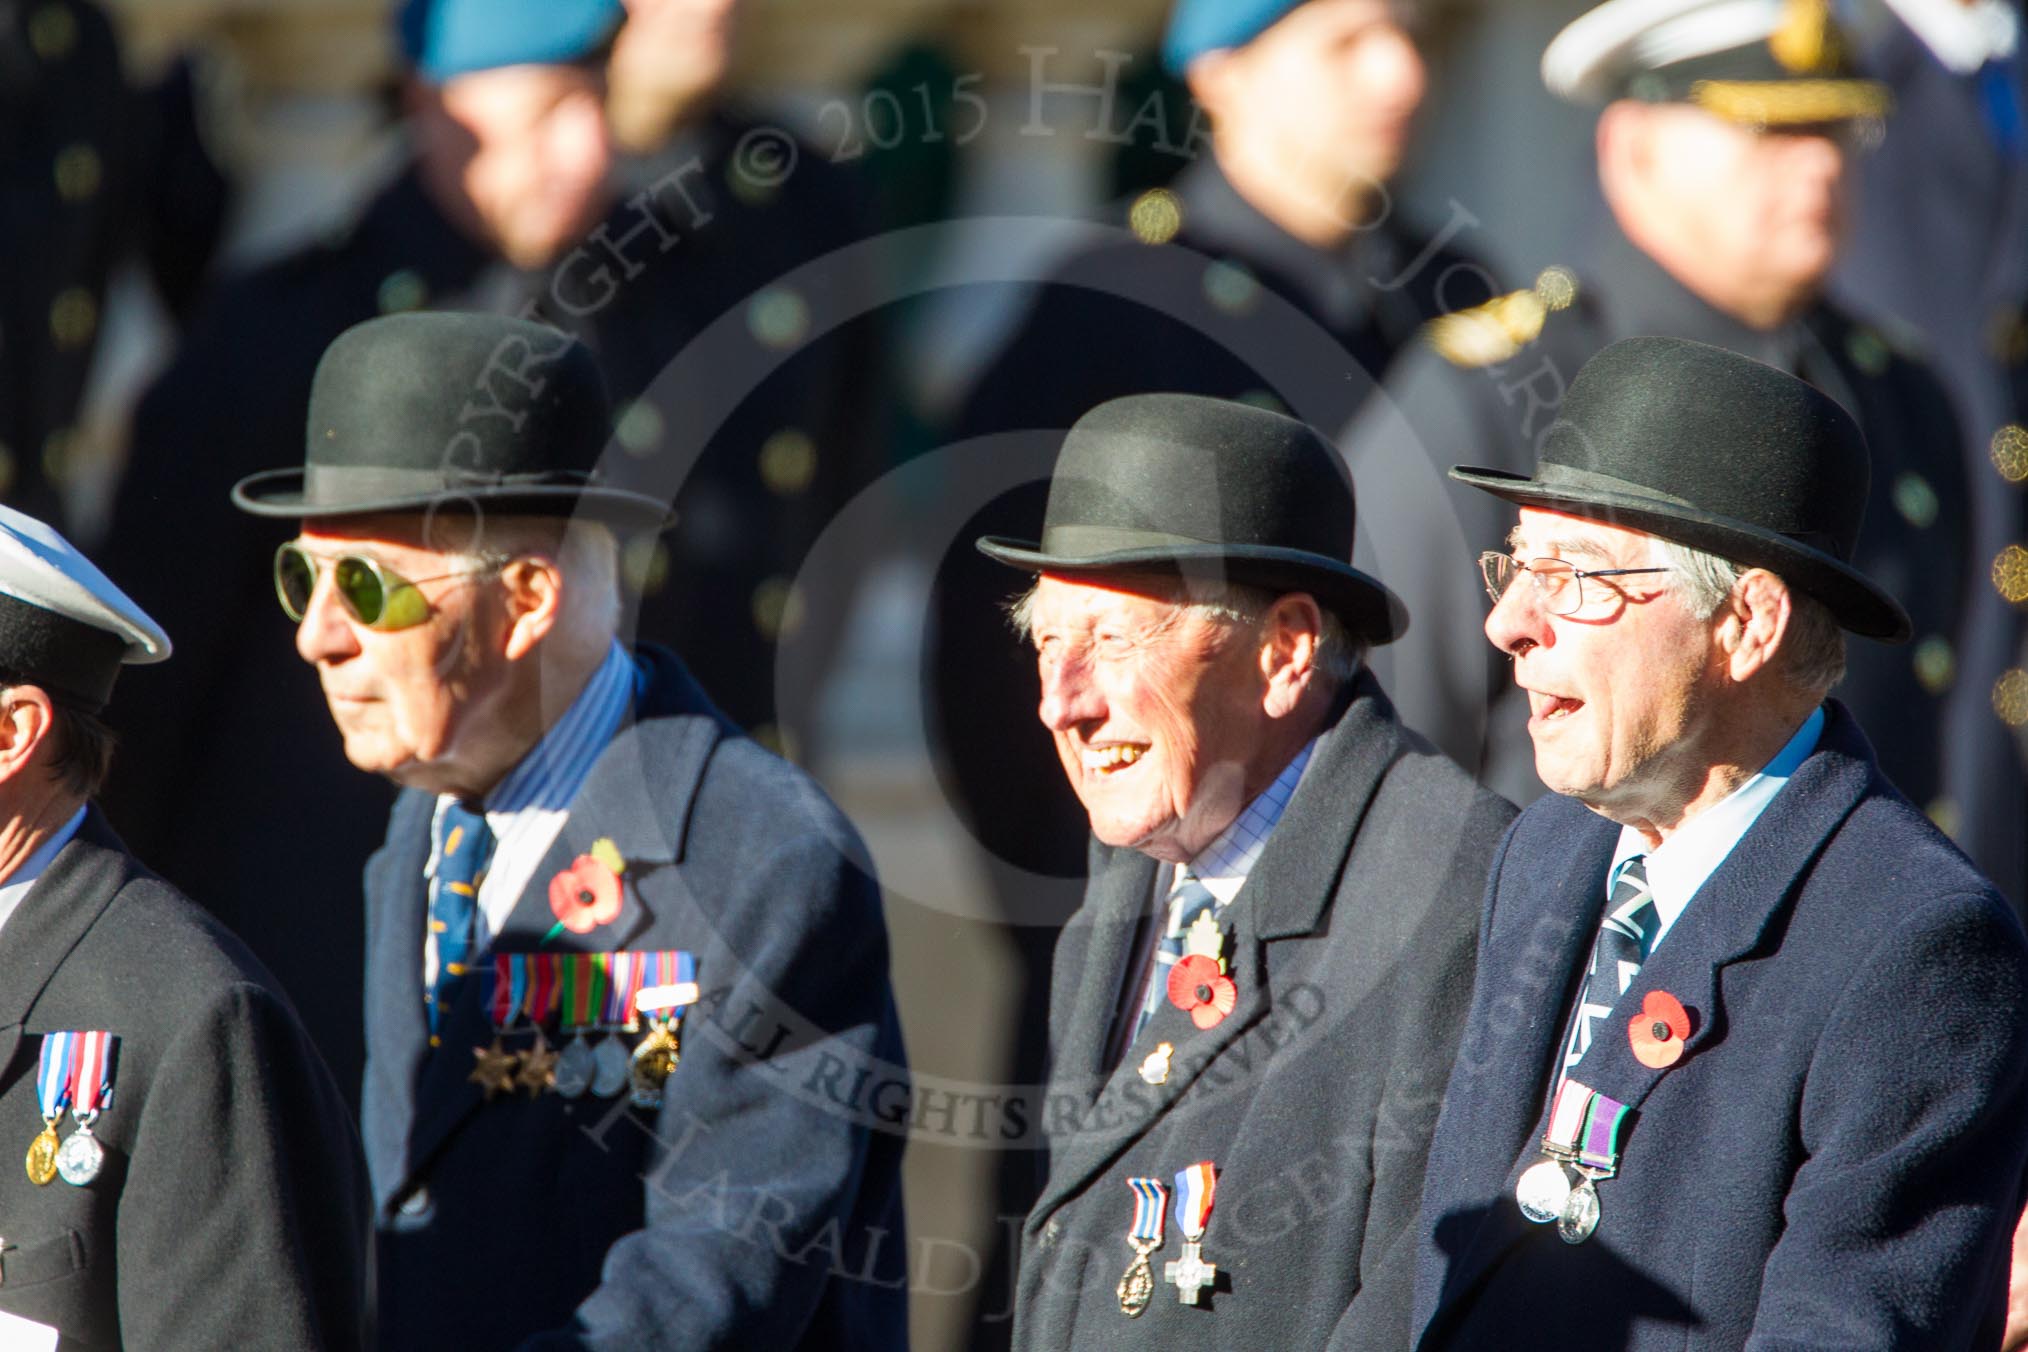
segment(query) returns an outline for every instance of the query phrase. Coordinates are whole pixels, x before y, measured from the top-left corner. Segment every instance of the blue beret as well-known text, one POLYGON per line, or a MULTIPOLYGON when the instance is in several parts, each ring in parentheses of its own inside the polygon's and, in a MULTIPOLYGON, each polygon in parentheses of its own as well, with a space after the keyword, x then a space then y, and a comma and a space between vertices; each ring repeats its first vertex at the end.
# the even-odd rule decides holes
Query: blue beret
POLYGON ((1163 43, 1162 61, 1170 73, 1180 78, 1195 58, 1212 51, 1245 45, 1301 4, 1304 0, 1176 0, 1163 43))
POLYGON ((594 54, 608 41, 626 15, 622 0, 404 0, 398 19, 402 49, 415 72, 434 83, 465 73, 521 64, 568 64, 594 54))

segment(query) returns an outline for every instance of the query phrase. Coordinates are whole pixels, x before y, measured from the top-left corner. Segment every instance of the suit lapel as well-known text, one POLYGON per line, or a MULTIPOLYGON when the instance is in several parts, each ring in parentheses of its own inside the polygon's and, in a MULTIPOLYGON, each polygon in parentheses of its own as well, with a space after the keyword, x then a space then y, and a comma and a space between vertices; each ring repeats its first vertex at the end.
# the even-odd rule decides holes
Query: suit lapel
POLYGON ((1061 1025, 1050 1077, 1052 1095, 1075 1094, 1082 1108, 1093 1102, 1106 1079, 1104 1060, 1140 925, 1149 912, 1159 865, 1153 860, 1130 850, 1113 851, 1111 863, 1094 878, 1090 903, 1091 919, 1080 939, 1085 950, 1076 972, 1076 988, 1068 996, 1069 1013, 1061 1025))
POLYGON ((413 1171, 406 1147, 416 1110, 417 1082, 429 1050, 422 982, 427 893, 424 872, 428 861, 433 796, 410 791, 397 802, 387 847, 372 860, 368 891, 372 910, 371 947, 365 964, 367 1037, 373 1051, 368 1072, 376 1080, 374 1095, 388 1110, 366 1118, 364 1135, 375 1179, 383 1189, 375 1202, 384 1206, 413 1171))

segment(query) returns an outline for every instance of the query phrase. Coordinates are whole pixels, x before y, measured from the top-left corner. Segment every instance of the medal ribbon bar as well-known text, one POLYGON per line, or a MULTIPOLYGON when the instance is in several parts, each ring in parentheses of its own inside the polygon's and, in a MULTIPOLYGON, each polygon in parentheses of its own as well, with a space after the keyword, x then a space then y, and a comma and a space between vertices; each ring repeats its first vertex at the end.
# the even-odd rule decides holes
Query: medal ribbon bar
POLYGON ((40 1107, 45 1120, 59 1118, 72 1102, 72 1077, 74 1066, 72 1044, 77 1035, 68 1031, 46 1033, 42 1039, 37 1087, 40 1107))
POLYGON ((1169 1192, 1167 1187, 1159 1178, 1129 1178, 1127 1183, 1135 1198, 1135 1210, 1131 1239, 1143 1241, 1157 1241, 1161 1239, 1166 1221, 1169 1192))
POLYGON ((1545 1152, 1554 1158, 1576 1162, 1603 1177, 1610 1177, 1617 1169, 1618 1139, 1629 1113, 1627 1106, 1574 1080, 1565 1080, 1559 1089, 1543 1144, 1545 1152))
POLYGON ((1212 1161, 1201 1161, 1175 1174, 1175 1199, 1176 1221, 1185 1239, 1192 1242, 1202 1240, 1213 1205, 1216 1188, 1216 1170, 1212 1161))
POLYGON ((113 1058, 117 1048, 117 1037, 107 1031, 84 1031, 70 1034, 72 1067, 70 1076, 75 1111, 82 1121, 86 1116, 111 1108, 113 1099, 113 1058))

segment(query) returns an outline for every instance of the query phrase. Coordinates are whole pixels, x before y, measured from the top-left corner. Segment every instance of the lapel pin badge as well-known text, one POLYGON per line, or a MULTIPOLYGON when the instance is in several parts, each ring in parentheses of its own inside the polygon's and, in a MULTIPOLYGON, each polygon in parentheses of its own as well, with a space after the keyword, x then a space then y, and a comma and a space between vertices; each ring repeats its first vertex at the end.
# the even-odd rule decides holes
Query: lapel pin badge
POLYGON ((1163 1085, 1169 1076, 1174 1048, 1173 1044, 1165 1041, 1161 1043, 1143 1059, 1139 1068, 1140 1077, 1150 1085, 1163 1085))

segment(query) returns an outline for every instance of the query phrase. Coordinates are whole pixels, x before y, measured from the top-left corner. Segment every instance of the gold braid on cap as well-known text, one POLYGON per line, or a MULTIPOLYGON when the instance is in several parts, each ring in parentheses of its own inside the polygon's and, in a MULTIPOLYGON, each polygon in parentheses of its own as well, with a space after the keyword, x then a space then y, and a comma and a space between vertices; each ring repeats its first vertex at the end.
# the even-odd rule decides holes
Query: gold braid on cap
POLYGON ((1894 102, 1887 86, 1872 80, 1828 79, 1783 81, 1696 81, 1690 91, 1690 102, 1728 121, 1758 127, 1831 123, 1853 119, 1886 117, 1894 102))

